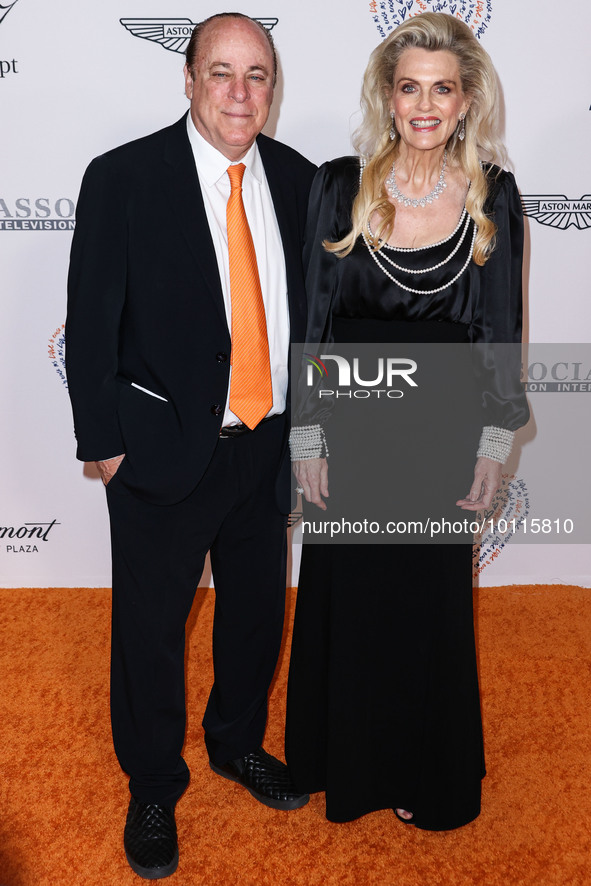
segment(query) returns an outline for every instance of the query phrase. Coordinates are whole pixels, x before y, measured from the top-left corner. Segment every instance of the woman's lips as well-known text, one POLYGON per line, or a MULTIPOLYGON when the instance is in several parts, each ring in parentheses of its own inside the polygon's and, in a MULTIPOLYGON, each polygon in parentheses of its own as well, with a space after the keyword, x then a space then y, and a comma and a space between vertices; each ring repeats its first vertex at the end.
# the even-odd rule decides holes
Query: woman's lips
POLYGON ((418 131, 434 131, 441 123, 441 119, 434 117, 429 117, 427 118, 415 118, 410 121, 412 127, 418 131))

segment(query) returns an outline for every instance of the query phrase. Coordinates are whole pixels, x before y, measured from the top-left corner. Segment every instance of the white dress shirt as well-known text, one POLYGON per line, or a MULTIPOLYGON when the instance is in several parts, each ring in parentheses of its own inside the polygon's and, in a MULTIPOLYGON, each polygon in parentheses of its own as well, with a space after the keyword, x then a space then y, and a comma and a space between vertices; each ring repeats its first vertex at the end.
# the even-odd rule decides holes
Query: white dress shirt
MULTIPOLYGON (((245 164, 242 192, 244 206, 254 244, 266 317, 273 395, 273 404, 268 416, 285 412, 288 377, 289 342, 289 316, 287 294, 287 282, 283 247, 273 203, 256 141, 239 163, 245 164)), ((187 117, 187 127, 216 256, 223 295, 228 326, 231 331, 231 304, 226 209, 231 189, 227 169, 231 162, 199 134, 189 113, 187 117)), ((222 426, 235 424, 240 421, 229 408, 229 387, 222 426)))

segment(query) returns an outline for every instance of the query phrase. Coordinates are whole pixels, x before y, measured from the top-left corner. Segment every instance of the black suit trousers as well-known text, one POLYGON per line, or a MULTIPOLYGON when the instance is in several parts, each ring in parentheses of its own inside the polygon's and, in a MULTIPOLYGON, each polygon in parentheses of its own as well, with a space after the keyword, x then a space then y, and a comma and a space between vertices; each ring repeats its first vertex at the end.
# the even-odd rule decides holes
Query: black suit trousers
POLYGON ((280 416, 239 437, 219 440, 210 463, 198 486, 181 502, 165 506, 147 503, 128 490, 116 474, 107 487, 113 557, 113 598, 111 680, 111 712, 115 749, 121 766, 130 776, 130 792, 140 801, 174 804, 189 782, 189 770, 182 757, 185 729, 185 626, 208 549, 210 553, 216 594, 213 640, 214 682, 204 716, 205 738, 210 759, 218 765, 247 753, 262 744, 267 712, 267 695, 278 657, 284 620, 287 517, 277 508, 276 485, 286 430, 285 416, 280 416))

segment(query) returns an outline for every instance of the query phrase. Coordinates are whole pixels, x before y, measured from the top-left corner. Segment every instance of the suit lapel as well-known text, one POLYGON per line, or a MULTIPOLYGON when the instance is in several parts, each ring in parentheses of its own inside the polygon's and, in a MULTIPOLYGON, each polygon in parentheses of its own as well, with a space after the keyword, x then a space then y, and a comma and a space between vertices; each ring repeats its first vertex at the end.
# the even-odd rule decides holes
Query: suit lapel
MULTIPOLYGON (((227 322, 216 256, 206 214, 194 159, 187 133, 186 115, 169 129, 164 151, 164 187, 168 198, 172 203, 174 215, 195 265, 211 296, 220 317, 227 322)), ((301 340, 306 332, 300 328, 306 309, 301 270, 301 245, 297 222, 297 213, 293 205, 294 191, 288 172, 277 158, 272 140, 262 136, 257 140, 272 198, 282 241, 285 260, 292 341, 301 340)))
POLYGON ((294 192, 288 170, 276 158, 273 141, 265 137, 258 137, 257 142, 263 163, 273 202, 283 246, 286 269, 291 331, 290 336, 292 341, 302 340, 306 330, 301 328, 301 318, 305 316, 305 300, 302 277, 301 240, 297 225, 297 211, 293 204, 294 192))
POLYGON ((187 133, 185 115, 178 123, 171 127, 165 147, 164 157, 165 163, 165 188, 173 206, 174 213, 189 250, 222 318, 226 323, 226 316, 216 256, 206 215, 200 186, 194 159, 187 133))

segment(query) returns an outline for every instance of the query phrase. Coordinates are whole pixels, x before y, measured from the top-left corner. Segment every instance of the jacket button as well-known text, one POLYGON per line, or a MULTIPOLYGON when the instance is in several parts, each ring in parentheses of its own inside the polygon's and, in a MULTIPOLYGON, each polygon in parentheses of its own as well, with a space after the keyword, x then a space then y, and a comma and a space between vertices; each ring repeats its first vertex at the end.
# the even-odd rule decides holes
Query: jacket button
POLYGON ((219 363, 223 363, 227 361, 228 357, 227 353, 222 352, 218 352, 216 355, 216 359, 219 363))
POLYGON ((216 416, 220 415, 223 411, 223 407, 219 404, 215 404, 211 406, 211 413, 216 416))

